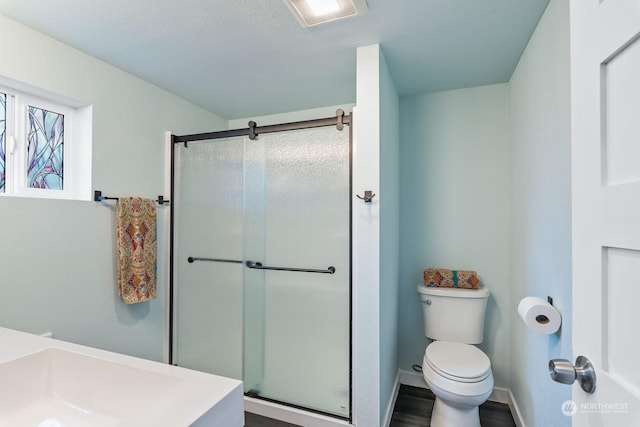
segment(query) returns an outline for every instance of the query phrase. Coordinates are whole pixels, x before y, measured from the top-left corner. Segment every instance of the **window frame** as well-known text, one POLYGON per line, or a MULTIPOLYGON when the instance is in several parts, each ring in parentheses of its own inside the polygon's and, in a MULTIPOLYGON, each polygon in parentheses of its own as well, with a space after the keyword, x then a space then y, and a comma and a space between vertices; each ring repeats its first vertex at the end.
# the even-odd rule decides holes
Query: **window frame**
POLYGON ((91 147, 92 107, 80 105, 63 97, 50 94, 42 95, 43 91, 37 89, 26 91, 4 84, 0 79, 0 93, 6 94, 5 151, 5 187, 0 197, 19 197, 78 200, 91 200, 91 147), (63 180, 63 189, 32 188, 28 187, 28 168, 27 161, 29 118, 29 106, 64 115, 63 180))

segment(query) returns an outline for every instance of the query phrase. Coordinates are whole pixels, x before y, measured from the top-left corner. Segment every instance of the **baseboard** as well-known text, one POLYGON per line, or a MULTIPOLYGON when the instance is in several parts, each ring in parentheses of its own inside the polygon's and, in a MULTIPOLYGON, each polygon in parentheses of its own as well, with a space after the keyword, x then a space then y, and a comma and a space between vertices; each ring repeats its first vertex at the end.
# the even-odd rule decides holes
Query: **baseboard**
MULTIPOLYGON (((515 423, 517 427, 526 427, 522 419, 520 411, 513 396, 513 395, 509 389, 498 387, 494 387, 494 389, 488 400, 501 403, 507 404, 511 411, 515 423)), ((398 375, 398 380, 400 384, 423 388, 429 388, 423 376, 422 373, 402 370, 399 370, 398 375)))
POLYGON ((391 426, 390 425, 393 414, 393 411, 396 403, 400 385, 400 370, 398 372, 395 379, 394 386, 394 390, 390 399, 388 403, 383 422, 382 426, 387 427, 391 426))
POLYGON ((525 423, 524 422, 520 411, 516 401, 510 389, 509 392, 509 402, 508 404, 516 425, 516 427, 526 427, 525 423))
POLYGON ((412 386, 422 388, 429 388, 426 382, 424 379, 423 374, 418 372, 412 371, 399 370, 398 375, 400 384, 412 386))
POLYGON ((314 413, 267 401, 261 399, 257 399, 245 396, 244 399, 244 405, 245 411, 266 417, 297 425, 308 427, 353 427, 349 422, 335 418, 314 413))
POLYGON ((488 400, 505 404, 510 405, 510 390, 505 388, 498 387, 494 387, 492 393, 489 397, 488 400))

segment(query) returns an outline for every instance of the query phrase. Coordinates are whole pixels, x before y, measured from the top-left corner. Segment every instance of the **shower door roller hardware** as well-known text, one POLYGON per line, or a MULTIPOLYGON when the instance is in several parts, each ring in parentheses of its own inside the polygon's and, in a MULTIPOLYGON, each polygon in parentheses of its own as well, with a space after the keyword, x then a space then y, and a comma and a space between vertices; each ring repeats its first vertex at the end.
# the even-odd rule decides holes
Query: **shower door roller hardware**
POLYGON ((571 362, 565 359, 553 359, 549 361, 549 374, 554 381, 569 385, 574 383, 574 381, 578 381, 582 389, 588 393, 592 393, 595 391, 596 381, 596 376, 594 368, 588 359, 584 356, 578 356, 574 367, 571 362))
POLYGON ((357 195, 355 196, 362 200, 366 203, 371 203, 374 196, 376 195, 371 192, 373 191, 367 190, 364 192, 364 196, 357 195))

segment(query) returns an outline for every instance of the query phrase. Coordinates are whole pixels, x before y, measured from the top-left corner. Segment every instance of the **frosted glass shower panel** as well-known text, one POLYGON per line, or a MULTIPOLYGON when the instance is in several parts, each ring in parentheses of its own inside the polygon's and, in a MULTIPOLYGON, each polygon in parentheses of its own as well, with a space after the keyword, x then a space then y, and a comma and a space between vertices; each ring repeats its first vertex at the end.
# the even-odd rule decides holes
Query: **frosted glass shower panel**
POLYGON ((245 394, 348 419, 350 415, 350 140, 348 127, 340 132, 333 126, 260 134, 253 141, 247 137, 192 142, 174 147, 174 276, 174 361, 181 366, 243 380, 245 394), (335 269, 334 274, 311 272, 266 270, 249 266, 323 270, 335 269), (189 263, 189 257, 202 259, 189 263))
POLYGON ((243 264, 239 263, 213 262, 204 260, 188 263, 188 257, 237 260, 242 261, 243 161, 243 144, 241 138, 218 140, 213 143, 189 143, 187 147, 181 146, 176 149, 178 166, 175 181, 176 224, 174 244, 177 249, 174 261, 176 272, 174 276, 174 286, 176 309, 175 358, 180 366, 242 380, 243 294, 243 264))
POLYGON ((283 271, 260 271, 264 277, 263 326, 263 378, 259 392, 260 396, 344 417, 349 417, 350 362, 349 358, 350 334, 349 198, 349 129, 339 132, 333 126, 263 135, 258 138, 264 149, 264 227, 263 231, 264 257, 261 261, 267 266, 320 269, 335 267, 335 274, 325 274, 283 271))
MULTIPOLYGON (((244 260, 259 262, 264 259, 265 243, 264 239, 265 215, 265 169, 264 165, 265 155, 265 149, 263 139, 252 140, 245 138, 244 176, 243 243, 243 250, 244 260)), ((264 375, 263 357, 264 351, 264 316, 265 276, 262 271, 246 268, 244 269, 244 391, 250 395, 261 389, 264 375)))

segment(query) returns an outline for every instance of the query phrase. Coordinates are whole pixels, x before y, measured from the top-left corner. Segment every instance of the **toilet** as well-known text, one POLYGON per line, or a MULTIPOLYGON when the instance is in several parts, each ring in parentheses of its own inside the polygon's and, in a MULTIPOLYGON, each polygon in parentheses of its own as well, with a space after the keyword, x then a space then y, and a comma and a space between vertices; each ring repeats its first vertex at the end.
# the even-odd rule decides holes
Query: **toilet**
POLYGON ((494 383, 489 357, 473 344, 482 343, 486 306, 490 291, 486 288, 473 289, 428 287, 421 283, 417 287, 423 307, 425 335, 433 341, 427 346, 422 364, 423 376, 429 387, 436 397, 431 418, 431 427, 480 427, 478 407, 487 400, 493 389, 494 383))

